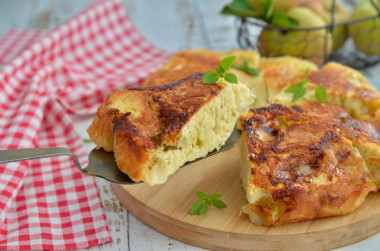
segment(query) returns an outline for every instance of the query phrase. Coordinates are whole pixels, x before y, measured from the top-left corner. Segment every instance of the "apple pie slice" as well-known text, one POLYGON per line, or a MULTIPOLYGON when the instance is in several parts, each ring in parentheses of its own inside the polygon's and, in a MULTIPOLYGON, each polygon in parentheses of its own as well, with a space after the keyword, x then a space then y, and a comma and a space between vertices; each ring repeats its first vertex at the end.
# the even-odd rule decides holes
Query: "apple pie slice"
POLYGON ((128 175, 133 181, 143 181, 151 185, 164 183, 170 175, 185 163, 204 156, 209 152, 223 145, 231 133, 241 112, 247 111, 248 107, 254 100, 250 90, 243 84, 230 84, 221 79, 215 84, 202 84, 202 73, 196 73, 188 77, 166 85, 119 90, 109 95, 105 103, 100 106, 91 125, 87 130, 91 140, 107 151, 113 151, 120 170, 128 175))
POLYGON ((261 58, 260 65, 260 71, 263 75, 265 84, 268 89, 267 91, 268 95, 268 100, 270 101, 285 88, 302 80, 304 75, 306 71, 313 72, 318 70, 318 66, 311 62, 310 61, 290 56, 284 56, 280 57, 265 57, 261 58))
POLYGON ((351 212, 361 205, 368 193, 377 189, 376 185, 361 155, 351 142, 335 128, 329 125, 330 117, 321 115, 317 118, 307 115, 306 107, 300 107, 290 108, 278 104, 252 110, 240 117, 239 126, 243 132, 239 145, 241 154, 241 174, 243 186, 246 192, 248 203, 242 207, 242 212, 249 215, 250 219, 258 225, 269 226, 301 221, 330 216, 343 215, 351 212))
MULTIPOLYGON (((170 57, 167 63, 160 69, 149 77, 141 86, 155 86, 169 83, 188 76, 199 71, 205 73, 208 71, 214 71, 222 59, 229 56, 235 56, 236 58, 234 64, 237 65, 242 65, 244 61, 248 62, 250 67, 257 69, 259 68, 260 60, 260 56, 257 51, 239 50, 239 49, 226 52, 217 52, 204 49, 190 49, 192 50, 187 50, 177 53, 170 57)), ((251 108, 259 107, 267 105, 267 98, 265 82, 263 81, 263 77, 262 73, 257 76, 250 75, 243 71, 232 67, 227 71, 236 74, 239 81, 248 86, 252 91, 254 93, 260 94, 252 105, 251 108)))
MULTIPOLYGON (((319 71, 312 71, 307 75, 308 82, 317 84, 326 88, 327 94, 326 102, 336 104, 344 107, 353 118, 372 121, 380 121, 380 112, 378 112, 380 105, 380 96, 376 90, 371 85, 365 77, 358 71, 338 63, 331 62, 327 64, 319 71)), ((280 103, 289 106, 291 105, 292 93, 285 93, 285 88, 295 83, 294 81, 292 82, 284 83, 281 92, 274 96, 271 96, 269 100, 272 103, 280 103)), ((301 101, 309 100, 310 101, 315 101, 316 99, 314 95, 315 86, 306 86, 308 90, 301 101)))

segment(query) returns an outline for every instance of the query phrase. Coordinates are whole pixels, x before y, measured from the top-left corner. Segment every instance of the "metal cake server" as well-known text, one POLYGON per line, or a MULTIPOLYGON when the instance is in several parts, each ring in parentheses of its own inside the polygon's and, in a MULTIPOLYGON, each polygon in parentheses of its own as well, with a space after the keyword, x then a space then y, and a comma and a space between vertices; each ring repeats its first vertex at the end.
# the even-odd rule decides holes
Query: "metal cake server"
MULTIPOLYGON (((32 148, 26 149, 4 150, 0 150, 0 164, 27 160, 57 156, 71 156, 77 168, 84 174, 92 176, 96 176, 115 183, 128 185, 141 183, 143 182, 134 182, 124 173, 120 171, 116 164, 113 152, 107 152, 102 149, 98 149, 94 148, 89 155, 89 162, 88 167, 82 168, 76 155, 73 154, 69 149, 62 147, 49 147, 45 148, 32 148)), ((204 157, 185 163, 182 167, 231 148, 235 145, 241 134, 241 130, 234 129, 227 141, 219 150, 215 150, 209 153, 204 157)))

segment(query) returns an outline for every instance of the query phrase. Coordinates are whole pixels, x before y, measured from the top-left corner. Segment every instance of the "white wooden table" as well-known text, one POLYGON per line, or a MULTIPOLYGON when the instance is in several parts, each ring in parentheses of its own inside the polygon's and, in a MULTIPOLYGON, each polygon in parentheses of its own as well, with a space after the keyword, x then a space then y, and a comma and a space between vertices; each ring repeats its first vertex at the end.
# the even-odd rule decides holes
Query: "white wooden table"
MULTIPOLYGON (((230 0, 134 0, 124 0, 127 9, 131 18, 139 30, 146 38, 162 48, 172 51, 178 51, 190 48, 204 47, 208 49, 223 51, 238 47, 236 40, 235 18, 231 17, 226 17, 219 14, 220 10, 230 0)), ((97 178, 97 183, 106 213, 113 242, 105 245, 89 248, 89 250, 203 250, 198 248, 179 242, 157 232, 144 225, 127 212, 121 205, 111 189, 109 182, 97 178)), ((0 37, 4 35, 8 29, 39 29, 50 30, 71 17, 94 0, 0 0, 0 37)), ((338 250, 380 250, 380 233, 371 238, 338 250)), ((83 117, 73 116, 77 130, 83 138, 87 138, 86 130, 91 121, 92 117, 83 117)), ((376 87, 380 87, 380 64, 362 72, 372 81, 376 87)), ((89 151, 95 146, 91 143, 87 143, 85 148, 89 151)))

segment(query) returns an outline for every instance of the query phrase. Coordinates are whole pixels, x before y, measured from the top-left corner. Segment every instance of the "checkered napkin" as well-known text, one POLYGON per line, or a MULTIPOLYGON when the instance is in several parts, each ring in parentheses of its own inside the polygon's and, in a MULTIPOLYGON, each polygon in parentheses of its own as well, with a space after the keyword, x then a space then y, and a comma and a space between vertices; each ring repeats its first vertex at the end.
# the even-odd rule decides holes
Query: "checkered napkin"
MULTIPOLYGON (((23 32, 11 31, 0 42, 0 63, 5 65, 0 72, 0 149, 30 148, 56 146, 65 146, 78 156, 81 164, 85 166, 88 160, 81 138, 88 136, 76 134, 70 114, 92 114, 111 91, 136 85, 163 64, 169 55, 146 41, 135 29, 125 12, 124 7, 119 0, 104 0, 96 3, 31 46, 32 42, 40 38, 44 34, 40 32, 23 32)), ((33 249, 70 249, 83 248, 111 241, 105 216, 94 178, 83 176, 68 157, 49 158, 5 164, 0 164, 0 249, 28 250, 33 249)))

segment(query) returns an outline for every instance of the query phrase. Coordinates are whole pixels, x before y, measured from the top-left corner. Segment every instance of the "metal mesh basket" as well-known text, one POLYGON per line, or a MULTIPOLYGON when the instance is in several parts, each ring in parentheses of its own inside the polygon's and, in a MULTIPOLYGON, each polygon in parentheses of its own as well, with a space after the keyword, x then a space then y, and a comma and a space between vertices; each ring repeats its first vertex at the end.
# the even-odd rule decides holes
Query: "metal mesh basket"
MULTIPOLYGON (((380 29, 375 23, 380 21, 380 10, 373 0, 371 2, 378 12, 378 15, 354 20, 342 23, 336 23, 334 13, 336 1, 334 0, 332 4, 332 8, 331 25, 327 25, 322 27, 304 28, 289 29, 276 26, 272 26, 261 20, 252 18, 244 18, 238 20, 238 43, 241 48, 259 50, 262 55, 267 56, 278 56, 292 54, 290 55, 308 59, 320 65, 329 61, 335 61, 340 62, 357 69, 362 69, 380 62, 380 53, 375 56, 369 56, 362 52, 368 52, 369 48, 380 51, 380 39, 379 35, 380 31, 375 31, 375 29, 380 29), (338 29, 347 29, 351 25, 360 25, 365 23, 365 26, 359 26, 355 33, 351 32, 347 40, 345 34, 341 35, 337 32, 333 33, 338 29), (330 53, 332 44, 331 45, 332 37, 345 43, 336 51, 330 53), (359 43, 355 45, 354 41, 362 40, 361 47, 358 47, 359 43), (293 36, 285 36, 291 32, 293 36)), ((353 7, 357 1, 346 1, 347 4, 353 7)))

